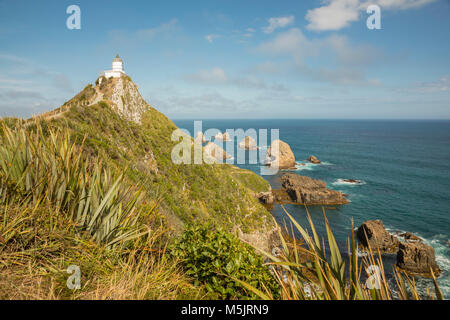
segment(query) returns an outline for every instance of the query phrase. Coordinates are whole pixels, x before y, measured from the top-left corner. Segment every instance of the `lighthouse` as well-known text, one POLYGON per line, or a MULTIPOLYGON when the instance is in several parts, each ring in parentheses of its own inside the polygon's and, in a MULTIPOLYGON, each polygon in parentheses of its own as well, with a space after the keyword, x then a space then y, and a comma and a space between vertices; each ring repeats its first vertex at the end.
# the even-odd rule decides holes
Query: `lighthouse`
POLYGON ((125 75, 125 73, 123 69, 123 62, 119 55, 117 54, 112 63, 112 70, 107 70, 104 72, 104 76, 107 78, 112 78, 110 77, 116 78, 120 77, 123 75, 125 75))

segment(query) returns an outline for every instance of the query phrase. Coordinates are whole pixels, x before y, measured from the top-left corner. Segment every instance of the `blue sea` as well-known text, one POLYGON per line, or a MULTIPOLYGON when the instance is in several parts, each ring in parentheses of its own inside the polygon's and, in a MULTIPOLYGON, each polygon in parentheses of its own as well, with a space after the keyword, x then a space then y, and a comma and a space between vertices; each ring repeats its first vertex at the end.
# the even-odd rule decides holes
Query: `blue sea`
MULTIPOLYGON (((450 248, 448 244, 450 237, 450 121, 382 120, 293 120, 203 120, 203 129, 216 128, 223 132, 227 129, 279 129, 280 139, 288 143, 293 151, 298 163, 307 163, 305 166, 298 166, 296 173, 325 181, 328 187, 348 194, 349 204, 336 207, 336 210, 327 210, 327 217, 343 252, 347 252, 347 239, 350 234, 353 219, 356 228, 366 220, 381 219, 390 232, 409 231, 423 238, 425 242, 434 247, 438 264, 443 271, 438 280, 445 297, 450 299, 450 248), (323 163, 318 165, 308 164, 306 158, 311 155, 316 155, 323 163), (355 185, 343 183, 341 179, 353 179, 362 180, 361 184, 355 185)), ((308 226, 304 206, 288 205, 285 207, 301 225, 308 226)), ((322 211, 321 207, 309 207, 312 218, 322 236, 325 236, 322 211)), ((392 266, 395 262, 395 255, 384 255, 385 270, 392 281, 392 266)), ((282 171, 275 175, 263 176, 275 189, 280 186, 280 177, 286 172, 282 171)), ((284 223, 287 218, 280 206, 275 206, 272 212, 279 223, 284 223)), ((189 130, 193 136, 193 120, 174 121, 177 126, 189 130)), ((260 164, 244 164, 239 166, 260 174, 260 164)), ((429 280, 419 279, 418 284, 421 289, 432 286, 429 280)))

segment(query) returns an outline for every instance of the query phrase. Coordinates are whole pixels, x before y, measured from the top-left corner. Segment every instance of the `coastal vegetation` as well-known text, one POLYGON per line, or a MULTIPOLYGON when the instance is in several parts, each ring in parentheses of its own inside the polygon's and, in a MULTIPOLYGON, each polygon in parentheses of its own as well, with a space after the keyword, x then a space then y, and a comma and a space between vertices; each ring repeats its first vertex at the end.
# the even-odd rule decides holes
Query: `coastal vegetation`
MULTIPOLYGON (((396 271, 397 287, 392 289, 384 277, 381 255, 375 252, 359 262, 353 231, 349 243, 349 263, 345 263, 327 222, 327 245, 319 238, 310 219, 311 236, 286 212, 301 237, 301 242, 287 232, 281 232, 265 207, 259 201, 256 195, 270 191, 270 185, 255 173, 229 165, 175 165, 171 160, 171 150, 176 143, 170 137, 176 126, 166 117, 148 104, 142 114, 135 114, 133 110, 143 111, 142 99, 132 83, 126 83, 127 93, 117 96, 117 82, 103 79, 97 87, 89 86, 58 110, 27 120, 5 118, 0 121, 0 299, 324 299, 422 299, 412 279, 396 271), (363 280, 362 271, 369 265, 379 266, 381 273, 381 288, 369 289, 363 280), (67 287, 67 267, 77 265, 81 271, 81 288, 73 291, 67 287), (270 249, 268 236, 274 229, 281 249, 274 253, 270 249), (118 113, 119 103, 124 108, 118 113)), ((443 298, 433 276, 436 291, 428 293, 428 298, 443 298)))

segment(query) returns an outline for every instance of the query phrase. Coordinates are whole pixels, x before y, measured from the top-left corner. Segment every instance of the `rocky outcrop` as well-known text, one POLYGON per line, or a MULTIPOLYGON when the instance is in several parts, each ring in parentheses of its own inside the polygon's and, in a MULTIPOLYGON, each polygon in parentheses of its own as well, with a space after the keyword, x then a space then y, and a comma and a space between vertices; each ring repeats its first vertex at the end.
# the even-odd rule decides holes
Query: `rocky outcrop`
POLYGON ((406 232, 399 235, 399 236, 404 238, 405 240, 410 241, 421 241, 423 240, 419 237, 409 232, 406 232))
POLYGON ((266 192, 261 192, 257 194, 257 197, 262 204, 264 204, 268 205, 273 204, 274 200, 274 197, 272 191, 268 191, 266 192))
POLYGON ((441 272, 436 262, 435 257, 435 253, 433 247, 426 244, 421 241, 416 241, 414 242, 401 242, 399 245, 399 249, 397 255, 397 267, 406 271, 409 273, 414 274, 426 276, 431 276, 430 268, 431 269, 436 276, 441 272))
POLYGON ((379 249, 381 253, 397 253, 397 267, 413 275, 431 276, 430 269, 431 267, 435 275, 439 274, 440 270, 436 262, 435 257, 434 249, 430 246, 424 243, 421 238, 409 232, 402 233, 398 236, 406 240, 401 242, 397 237, 390 234, 385 228, 382 220, 370 220, 365 222, 357 229, 357 235, 359 242, 360 248, 367 251, 369 246, 374 254, 379 249))
POLYGON ((394 253, 398 250, 399 240, 388 232, 385 228, 383 222, 380 220, 368 220, 363 223, 357 230, 357 236, 359 241, 362 248, 367 250, 370 245, 372 252, 377 252, 378 248, 382 253, 394 253))
POLYGON ((325 181, 314 179, 296 174, 291 173, 289 174, 285 174, 281 179, 282 187, 287 193, 293 202, 301 204, 314 205, 329 205, 346 204, 348 201, 341 192, 333 190, 327 189, 325 181))
POLYGON ((312 163, 315 164, 320 164, 321 162, 318 158, 313 155, 311 155, 307 160, 312 163))
POLYGON ((206 140, 202 132, 199 131, 197 134, 197 136, 195 138, 195 142, 199 142, 204 143, 206 142, 206 140))
POLYGON ((284 169, 295 168, 295 157, 289 145, 281 140, 275 140, 268 149, 266 155, 265 164, 273 167, 277 167, 280 169, 284 169))
POLYGON ((138 90, 138 88, 131 80, 128 76, 123 76, 119 78, 111 78, 101 82, 95 87, 96 91, 96 96, 93 102, 94 103, 104 100, 108 102, 112 102, 112 106, 115 111, 125 119, 139 123, 141 122, 142 115, 150 108, 149 104, 143 99, 138 90))
POLYGON ((204 155, 208 157, 212 158, 221 162, 231 158, 231 156, 224 150, 219 146, 213 142, 209 142, 204 148, 204 155))
POLYGON ((250 150, 257 150, 258 148, 256 141, 251 137, 250 136, 246 136, 239 144, 239 146, 241 149, 250 150))
POLYGON ((222 140, 225 141, 231 141, 230 136, 228 132, 225 132, 222 136, 222 140))
POLYGON ((219 132, 215 135, 215 139, 225 141, 231 141, 230 136, 228 132, 223 133, 219 132))

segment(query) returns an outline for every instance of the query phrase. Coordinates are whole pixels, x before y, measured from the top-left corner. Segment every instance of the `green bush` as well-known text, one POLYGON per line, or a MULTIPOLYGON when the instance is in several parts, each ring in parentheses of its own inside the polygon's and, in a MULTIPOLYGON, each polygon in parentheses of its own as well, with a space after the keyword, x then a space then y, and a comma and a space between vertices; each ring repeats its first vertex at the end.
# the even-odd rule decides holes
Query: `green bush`
POLYGON ((196 285, 204 284, 208 290, 219 294, 221 298, 229 299, 234 298, 242 299, 255 298, 256 296, 239 283, 232 279, 234 278, 249 284, 257 288, 264 289, 264 287, 271 291, 275 297, 279 296, 279 288, 267 266, 263 265, 262 257, 257 254, 251 247, 242 242, 230 233, 220 228, 216 229, 207 223, 206 225, 194 226, 187 227, 179 239, 169 247, 169 252, 172 257, 177 258, 181 260, 187 274, 194 278, 196 285))

